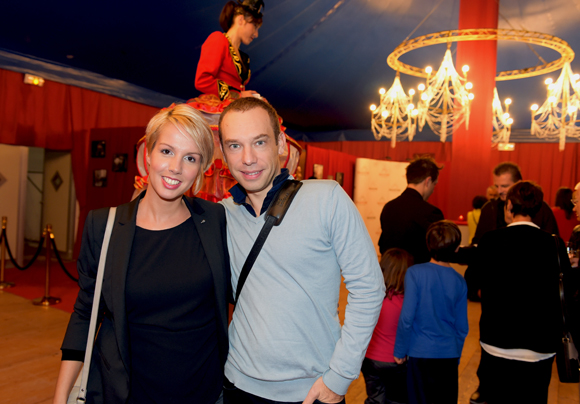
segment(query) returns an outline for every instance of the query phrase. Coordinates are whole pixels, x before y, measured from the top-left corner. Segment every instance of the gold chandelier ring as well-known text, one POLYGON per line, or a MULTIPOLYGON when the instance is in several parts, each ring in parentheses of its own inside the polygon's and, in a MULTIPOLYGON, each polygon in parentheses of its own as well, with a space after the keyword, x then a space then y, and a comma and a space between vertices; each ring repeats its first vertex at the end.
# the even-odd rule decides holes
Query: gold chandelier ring
POLYGON ((498 72, 495 81, 505 81, 537 76, 561 69, 566 62, 570 62, 574 59, 575 53, 567 42, 555 36, 547 34, 522 30, 504 29, 492 29, 480 28, 475 29, 451 30, 428 34, 404 41, 387 57, 387 64, 396 71, 417 77, 428 78, 427 74, 423 69, 403 63, 398 59, 404 54, 416 49, 438 44, 466 41, 505 40, 528 43, 545 47, 555 50, 560 54, 560 58, 545 64, 517 70, 510 70, 498 72))

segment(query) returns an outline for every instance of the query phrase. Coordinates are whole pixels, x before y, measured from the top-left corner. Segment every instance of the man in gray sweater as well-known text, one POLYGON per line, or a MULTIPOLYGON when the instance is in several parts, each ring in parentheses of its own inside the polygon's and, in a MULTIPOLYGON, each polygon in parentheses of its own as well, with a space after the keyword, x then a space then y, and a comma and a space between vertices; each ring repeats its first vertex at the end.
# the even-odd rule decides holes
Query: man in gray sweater
MULTIPOLYGON (((225 378, 224 403, 341 403, 351 382, 358 377, 361 365, 384 299, 384 282, 372 242, 358 211, 348 196, 336 182, 312 180, 304 182, 279 226, 273 227, 241 291, 229 330, 230 348, 225 370, 225 378), (341 329, 337 310, 342 273, 349 293, 344 324, 341 329)), ((286 149, 285 137, 280 128, 277 114, 270 105, 258 99, 250 97, 234 101, 221 115, 219 127, 222 150, 231 172, 239 184, 231 189, 232 197, 221 202, 226 210, 228 229, 228 243, 232 272, 232 287, 235 292, 242 267, 265 221, 264 215, 277 191, 285 181, 292 178, 286 169, 281 170, 279 157, 286 149)))

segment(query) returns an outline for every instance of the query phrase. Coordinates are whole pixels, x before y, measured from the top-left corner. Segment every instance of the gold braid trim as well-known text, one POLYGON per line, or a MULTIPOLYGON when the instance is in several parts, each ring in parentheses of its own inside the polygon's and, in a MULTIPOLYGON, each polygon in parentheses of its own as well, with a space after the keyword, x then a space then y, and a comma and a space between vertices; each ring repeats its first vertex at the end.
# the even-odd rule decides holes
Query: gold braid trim
POLYGON ((228 41, 229 45, 229 51, 232 58, 232 60, 237 71, 239 77, 241 82, 242 80, 241 76, 242 72, 242 64, 239 56, 235 50, 233 46, 227 33, 224 33, 224 35, 228 41))
POLYGON ((223 81, 219 80, 217 80, 219 97, 222 101, 226 99, 230 96, 230 93, 228 84, 223 81))

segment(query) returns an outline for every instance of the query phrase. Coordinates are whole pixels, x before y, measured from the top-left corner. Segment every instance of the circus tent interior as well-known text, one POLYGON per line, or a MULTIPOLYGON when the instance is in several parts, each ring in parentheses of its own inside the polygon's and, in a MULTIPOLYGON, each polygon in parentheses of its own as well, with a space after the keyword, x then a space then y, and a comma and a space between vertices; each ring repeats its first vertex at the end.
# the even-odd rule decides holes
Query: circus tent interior
MULTIPOLYGON (((267 0, 259 37, 243 50, 251 56, 252 75, 248 88, 257 91, 277 109, 289 134, 303 147, 301 166, 304 179, 314 174, 314 164, 323 165, 323 179, 341 174, 346 192, 354 196, 356 158, 403 162, 427 153, 445 166, 437 190, 430 201, 440 207, 448 218, 459 220, 471 207, 471 199, 491 184, 491 169, 500 161, 516 161, 527 178, 539 182, 550 205, 559 186, 573 187, 579 180, 578 137, 570 131, 562 148, 558 138, 540 138, 533 134, 530 106, 546 102, 546 78, 558 79, 561 70, 510 80, 492 80, 499 71, 524 70, 557 61, 562 53, 552 47, 511 40, 445 41, 413 49, 398 58, 405 64, 423 70, 427 65, 439 68, 447 45, 457 66, 465 62, 470 64, 469 78, 474 84, 469 126, 460 125, 443 140, 427 125, 410 140, 402 137, 395 145, 386 137, 374 138, 369 105, 379 103, 379 88, 389 88, 398 75, 405 92, 425 82, 424 78, 395 71, 386 60, 401 43, 434 33, 471 28, 501 29, 544 34, 564 41, 572 52, 569 65, 572 72, 580 72, 574 52, 580 48, 580 37, 575 35, 580 9, 578 1, 550 0, 471 1, 467 0, 297 0, 267 0), (512 152, 492 144, 492 102, 494 86, 502 100, 510 98, 512 152)), ((64 251, 73 257, 76 236, 89 209, 123 203, 130 198, 137 169, 135 146, 151 116, 160 108, 198 96, 193 82, 202 44, 211 32, 219 30, 220 2, 177 0, 169 3, 105 1, 95 4, 66 1, 56 2, 7 2, 0 16, 0 120, 1 172, 7 178, 9 169, 24 179, 20 188, 11 181, 0 181, 3 215, 14 216, 20 237, 34 240, 46 220, 58 222, 64 251), (105 186, 95 186, 94 171, 108 168, 115 155, 127 155, 127 170, 109 173, 105 186), (94 141, 106 143, 107 159, 94 158, 94 141), (25 83, 25 74, 42 78, 43 87, 25 83), (38 206, 32 216, 17 207, 23 203, 38 206), (48 198, 40 209, 42 198, 48 198)))

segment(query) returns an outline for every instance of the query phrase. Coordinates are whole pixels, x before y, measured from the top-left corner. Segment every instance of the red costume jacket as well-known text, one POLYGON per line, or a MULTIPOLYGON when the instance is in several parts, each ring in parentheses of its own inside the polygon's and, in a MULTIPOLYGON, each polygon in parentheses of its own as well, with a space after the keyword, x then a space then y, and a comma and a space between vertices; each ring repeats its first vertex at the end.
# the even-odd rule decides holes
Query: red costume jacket
POLYGON ((195 85, 196 89, 205 94, 212 94, 218 96, 222 101, 230 97, 237 98, 233 93, 238 93, 244 90, 246 85, 250 78, 249 61, 249 57, 243 52, 236 53, 227 36, 221 32, 213 32, 206 40, 202 46, 200 59, 197 67, 195 85))

